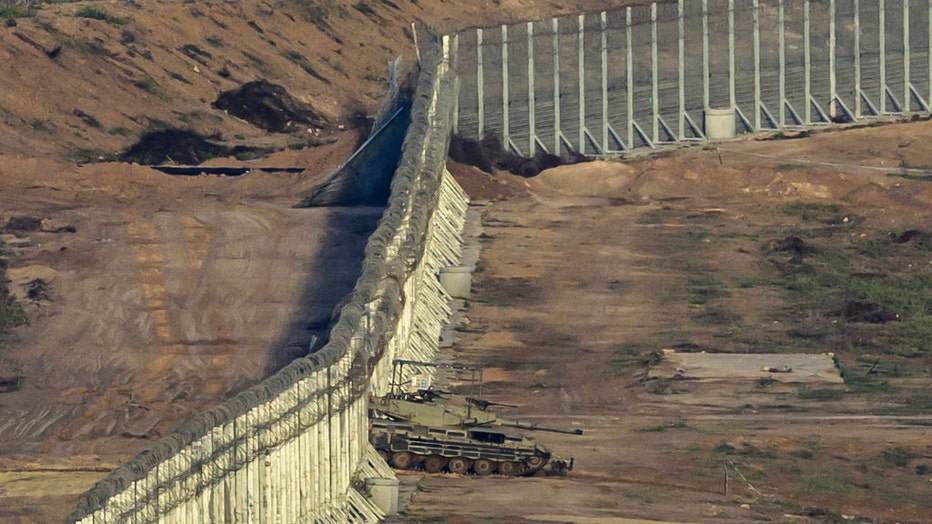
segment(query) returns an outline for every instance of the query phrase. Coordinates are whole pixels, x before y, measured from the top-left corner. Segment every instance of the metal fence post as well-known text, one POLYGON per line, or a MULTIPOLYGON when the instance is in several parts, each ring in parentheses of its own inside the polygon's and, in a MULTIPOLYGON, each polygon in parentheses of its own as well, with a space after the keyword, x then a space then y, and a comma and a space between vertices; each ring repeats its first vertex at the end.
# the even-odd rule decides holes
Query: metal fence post
POLYGON ((859 0, 853 0, 853 10, 854 24, 853 28, 854 34, 854 43, 855 95, 855 118, 859 120, 862 116, 861 70, 860 49, 860 23, 859 0))
POLYGON ((786 71, 785 42, 785 11, 784 0, 778 0, 778 28, 779 48, 778 52, 779 56, 779 106, 778 125, 781 130, 785 128, 786 87, 785 76, 786 71))
POLYGON ((502 98, 503 148, 508 151, 510 142, 510 113, 509 108, 510 104, 509 87, 509 72, 508 63, 509 59, 508 46, 508 38, 507 25, 501 25, 502 46, 501 51, 502 62, 501 66, 502 78, 502 98))
POLYGON ((634 120, 633 113, 634 109, 633 92, 633 61, 632 38, 632 14, 631 7, 626 7, 626 70, 627 120, 627 134, 629 147, 634 147, 634 120))
POLYGON ((586 109, 585 84, 585 15, 581 14, 577 16, 578 26, 577 42, 578 54, 578 128, 578 140, 577 149, 580 154, 585 154, 586 148, 586 126, 585 113, 586 109))
MULTIPOLYGON (((459 86, 460 84, 459 75, 457 74, 454 81, 455 81, 456 94, 454 99, 454 103, 452 123, 452 129, 454 134, 458 134, 459 130, 458 128, 460 107, 459 92, 459 86)), ((454 64, 458 63, 458 42, 459 32, 452 35, 452 52, 454 64)))
POLYGON ((651 94, 652 116, 652 142, 656 144, 659 140, 659 122, 660 118, 659 107, 659 89, 658 80, 659 66, 658 53, 657 30, 657 2, 651 3, 651 71, 652 89, 651 94))
POLYGON ((904 81, 903 90, 904 98, 902 110, 904 114, 909 114, 911 105, 910 101, 911 95, 910 88, 911 84, 910 73, 910 44, 909 40, 910 34, 909 21, 910 23, 909 10, 909 0, 903 0, 903 53, 904 75, 904 81))
POLYGON ((601 97, 602 135, 602 147, 603 153, 607 153, 610 149, 609 144, 608 95, 608 71, 607 26, 607 13, 603 10, 600 14, 600 35, 601 57, 601 97))
POLYGON ((534 157, 536 153, 537 143, 535 106, 536 106, 535 87, 534 74, 535 76, 534 63, 534 48, 533 44, 534 30, 534 22, 527 22, 527 43, 528 49, 527 53, 528 57, 527 67, 528 110, 529 142, 529 156, 534 157))
POLYGON ((561 155, 561 137, 562 133, 561 128, 561 121, 560 100, 561 96, 560 89, 560 69, 559 65, 560 61, 559 44, 559 22, 558 18, 552 18, 553 42, 553 84, 554 138, 554 154, 558 156, 561 155))
POLYGON ((805 100, 804 115, 805 125, 811 125, 812 121, 811 116, 811 63, 810 20, 810 0, 805 0, 803 8, 804 58, 804 102, 805 100))
POLYGON ((680 141, 685 139, 686 112, 685 103, 685 31, 684 8, 684 0, 678 0, 678 81, 678 133, 680 141))
POLYGON ((710 103, 709 80, 709 41, 708 18, 708 0, 702 0, 702 59, 703 81, 703 109, 708 111, 710 103))
POLYGON ((485 115, 484 100, 483 41, 483 29, 476 29, 477 45, 477 76, 476 80, 477 84, 477 106, 478 136, 479 140, 484 139, 484 119, 485 115))
POLYGON ((829 106, 830 115, 834 117, 837 113, 837 93, 835 65, 836 57, 836 7, 835 0, 830 0, 829 5, 829 82, 830 99, 829 106))
POLYGON ((887 86, 886 81, 885 26, 885 0, 878 0, 878 24, 879 56, 879 71, 880 93, 880 103, 879 108, 880 116, 886 114, 886 110, 887 86))
POLYGON ((728 0, 728 55, 729 77, 729 108, 734 109, 736 105, 735 85, 736 83, 735 58, 735 23, 734 0, 728 0))
POLYGON ((753 20, 752 24, 753 28, 753 56, 754 70, 753 74, 754 86, 754 131, 761 131, 761 82, 760 71, 761 67, 760 60, 760 17, 759 0, 753 0, 753 20))

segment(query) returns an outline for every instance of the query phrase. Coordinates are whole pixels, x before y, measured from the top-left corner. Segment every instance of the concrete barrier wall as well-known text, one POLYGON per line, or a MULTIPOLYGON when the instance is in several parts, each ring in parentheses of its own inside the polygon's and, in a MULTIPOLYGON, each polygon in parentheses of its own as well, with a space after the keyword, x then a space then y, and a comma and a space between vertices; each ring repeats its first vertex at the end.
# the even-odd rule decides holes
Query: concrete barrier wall
POLYGON ((392 475, 368 443, 367 394, 387 391, 392 358, 432 359, 442 326, 448 320, 447 297, 438 282, 439 269, 458 263, 467 198, 445 169, 454 93, 446 40, 421 34, 421 69, 402 158, 393 180, 388 207, 367 246, 363 270, 348 304, 342 308, 328 344, 318 352, 292 362, 277 374, 214 409, 200 414, 112 473, 81 497, 69 521, 84 523, 133 522, 201 523, 260 522, 373 522, 383 513, 362 494, 365 479, 392 475))
POLYGON ((501 136, 506 147, 528 157, 541 151, 564 156, 571 150, 591 156, 616 155, 633 149, 708 138, 707 110, 730 110, 736 132, 794 129, 892 115, 929 113, 932 94, 932 0, 673 0, 625 8, 458 32, 451 41, 460 92, 453 129, 464 137, 478 139, 491 134, 501 136))

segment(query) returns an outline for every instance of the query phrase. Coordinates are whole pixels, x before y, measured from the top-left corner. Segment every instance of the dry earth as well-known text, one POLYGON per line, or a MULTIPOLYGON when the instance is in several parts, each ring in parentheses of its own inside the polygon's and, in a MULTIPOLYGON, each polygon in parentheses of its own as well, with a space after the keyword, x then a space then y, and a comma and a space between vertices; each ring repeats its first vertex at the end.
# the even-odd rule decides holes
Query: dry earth
MULTIPOLYGON (((814 329, 821 319, 789 298, 765 246, 794 233, 815 244, 832 238, 846 243, 932 225, 932 182, 905 179, 871 167, 932 165, 932 153, 922 145, 932 133, 932 124, 924 122, 817 134, 807 139, 758 141, 750 139, 688 149, 660 157, 560 167, 529 181, 501 174, 495 179, 461 166, 453 166, 461 181, 482 203, 481 257, 474 277, 474 291, 451 353, 459 363, 486 366, 486 399, 520 406, 501 409, 502 416, 527 418, 544 424, 585 429, 583 437, 539 432, 534 438, 559 453, 576 457, 576 468, 565 478, 487 478, 404 473, 412 497, 399 522, 628 522, 628 518, 688 522, 927 522, 932 510, 932 423, 927 406, 931 384, 928 352, 898 361, 916 371, 897 383, 895 399, 878 394, 898 379, 872 385, 792 384, 730 377, 724 368, 721 380, 646 380, 651 352, 676 346, 681 350, 732 353, 837 352, 849 379, 856 374, 855 348, 832 338, 800 338, 795 330, 814 329), (839 206, 846 217, 835 225, 811 224, 785 211, 785 204, 797 202, 839 206), (693 278, 708 274, 723 282, 721 294, 698 301, 689 289, 693 278)), ((911 272, 929 272, 932 254, 924 252, 911 272)))
MULTIPOLYGON (((0 27, 0 223, 16 215, 45 219, 42 229, 6 238, 14 290, 26 299, 31 324, 16 331, 20 342, 0 348, 25 368, 22 390, 0 394, 0 522, 55 522, 69 513, 78 494, 182 420, 257 381, 302 349, 352 284, 363 245, 380 212, 375 209, 294 210, 291 205, 342 162, 360 137, 350 129, 375 110, 384 90, 385 62, 402 53, 412 62, 411 21, 423 20, 447 29, 623 5, 626 1, 557 3, 536 0, 300 1, 110 1, 43 5, 34 15, 0 27), (301 174, 252 172, 240 178, 171 177, 137 165, 85 162, 111 158, 158 125, 193 129, 227 144, 271 146, 283 151, 250 165, 305 167, 301 174), (316 133, 268 134, 209 106, 219 93, 260 78, 279 84, 333 123, 316 133), (76 15, 88 6, 106 15, 100 19, 76 15), (47 287, 22 287, 41 278, 47 287)), ((896 178, 858 166, 931 166, 928 123, 820 134, 809 140, 723 144, 718 151, 695 148, 667 157, 557 169, 532 180, 492 177, 457 166, 463 184, 481 201, 485 234, 475 296, 455 350, 459 360, 489 367, 491 399, 522 404, 511 415, 586 429, 584 437, 545 435, 540 440, 580 464, 568 478, 512 479, 408 475, 420 487, 403 517, 411 521, 601 522, 630 517, 698 521, 783 519, 782 514, 858 515, 883 521, 920 522, 929 511, 929 479, 914 472, 931 453, 928 426, 872 416, 876 400, 849 393, 828 403, 800 396, 795 388, 642 381, 638 360, 654 349, 683 344, 738 352, 798 343, 781 324, 811 315, 784 302, 778 286, 729 286, 730 295, 712 308, 684 300, 688 272, 701 265, 729 282, 775 278, 759 246, 794 229, 800 218, 779 212, 781 203, 798 199, 839 203, 860 219, 838 234, 881 234, 929 225, 930 183, 896 178), (903 466, 881 459, 897 446, 917 451, 903 466), (721 494, 723 460, 734 478, 746 477, 721 494), (722 322, 722 311, 740 312, 740 320, 722 322), (841 166, 814 166, 802 160, 836 162, 841 166)), ((915 387, 929 389, 928 356, 910 359, 915 387)), ((817 340, 804 349, 825 352, 817 340)), ((218 158, 217 166, 243 162, 218 158)))
POLYGON ((0 347, 1 356, 25 371, 21 391, 0 394, 0 522, 58 522, 73 509, 74 499, 112 469, 193 414, 258 381, 305 348, 311 336, 325 327, 335 305, 355 280, 362 247, 380 212, 376 209, 295 210, 290 207, 348 157, 385 92, 386 62, 404 54, 408 70, 414 63, 412 22, 420 20, 447 29, 621 4, 589 1, 563 6, 540 1, 407 0, 403 1, 117 1, 45 3, 19 17, 5 10, 0 31, 0 226, 14 216, 43 219, 41 230, 5 237, 13 289, 26 300, 31 325, 16 330, 20 342, 0 347), (211 164, 306 168, 299 174, 253 172, 240 178, 170 177, 144 167, 110 162, 149 130, 169 127, 193 130, 225 146, 265 147, 280 150, 270 157, 247 162, 231 158, 212 159, 211 164), (219 94, 260 78, 282 86, 329 123, 318 129, 271 134, 210 106, 219 94))
POLYGON ((0 468, 24 473, 0 481, 1 521, 17 516, 36 523, 61 520, 75 497, 112 468, 192 416, 267 376, 296 355, 305 353, 313 335, 323 335, 335 306, 351 288, 357 278, 365 242, 381 214, 380 208, 293 209, 296 195, 323 179, 323 175, 252 172, 240 177, 173 177, 139 166, 99 164, 77 168, 40 160, 17 160, 7 157, 0 166, 0 194, 17 196, 3 205, 8 216, 27 216, 74 228, 75 233, 35 231, 8 237, 11 287, 25 305, 31 324, 17 330, 21 341, 3 348, 4 357, 21 364, 24 377, 20 391, 3 393, 0 399, 0 468), (24 498, 23 493, 42 488, 26 480, 48 481, 50 469, 86 471, 84 477, 59 486, 68 490, 47 515, 38 513, 50 500, 24 498), (10 499, 27 504, 18 510, 10 499), (41 282, 41 293, 28 293, 41 282))

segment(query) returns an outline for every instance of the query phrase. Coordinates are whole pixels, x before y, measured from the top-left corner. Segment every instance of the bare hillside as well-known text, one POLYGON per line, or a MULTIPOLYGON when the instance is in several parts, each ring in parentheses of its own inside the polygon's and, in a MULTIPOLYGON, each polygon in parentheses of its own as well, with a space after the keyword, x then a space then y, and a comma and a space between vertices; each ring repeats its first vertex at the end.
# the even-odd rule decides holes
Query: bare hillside
POLYGON ((0 153, 52 157, 81 162, 112 158, 137 140, 141 132, 152 127, 171 126, 193 129, 231 143, 270 143, 275 146, 312 144, 372 114, 384 93, 387 61, 406 54, 409 67, 415 62, 412 23, 420 21, 448 30, 506 19, 532 19, 559 12, 617 5, 622 2, 580 2, 572 6, 534 1, 400 0, 353 1, 320 0, 220 2, 171 0, 155 2, 112 1, 40 4, 34 9, 5 7, 0 16, 7 21, 0 30, 0 153), (261 78, 282 86, 333 123, 312 136, 272 136, 211 106, 220 93, 261 78))

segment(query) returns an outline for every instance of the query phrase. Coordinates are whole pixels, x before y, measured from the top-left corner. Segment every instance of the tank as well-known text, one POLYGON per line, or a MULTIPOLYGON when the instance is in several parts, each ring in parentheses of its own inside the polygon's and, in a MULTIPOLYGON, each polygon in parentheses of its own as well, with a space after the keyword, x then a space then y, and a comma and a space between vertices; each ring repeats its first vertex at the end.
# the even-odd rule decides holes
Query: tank
MULTIPOLYGON (((446 394, 430 389, 420 389, 413 393, 405 392, 394 386, 391 394, 370 398, 370 441, 390 465, 399 469, 422 468, 429 472, 474 473, 481 476, 497 473, 508 476, 531 476, 547 468, 548 473, 561 475, 573 469, 574 459, 561 459, 529 437, 508 434, 495 428, 508 427, 582 435, 582 430, 545 427, 528 421, 502 419, 487 408, 493 405, 503 405, 470 397, 459 403, 444 398, 446 394)), ((443 367, 437 364, 407 361, 395 361, 396 376, 400 376, 399 367, 407 364, 443 367)))

